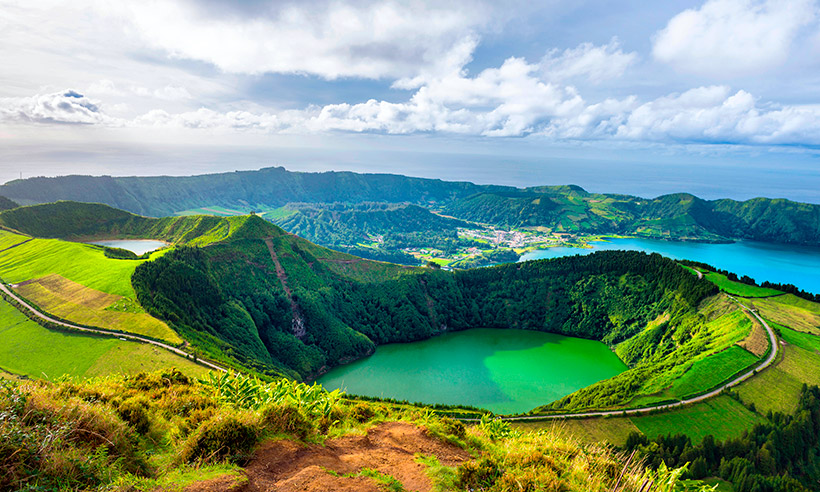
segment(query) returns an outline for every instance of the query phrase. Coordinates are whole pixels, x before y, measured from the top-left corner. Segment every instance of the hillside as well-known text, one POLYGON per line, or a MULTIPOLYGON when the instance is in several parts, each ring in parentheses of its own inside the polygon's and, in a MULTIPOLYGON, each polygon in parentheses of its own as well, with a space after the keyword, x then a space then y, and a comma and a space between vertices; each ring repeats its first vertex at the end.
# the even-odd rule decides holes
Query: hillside
MULTIPOLYGON (((240 357, 245 365, 249 358, 272 371, 286 371, 310 380, 330 367, 368 355, 380 344, 421 340, 443 332, 479 327, 531 329, 600 340, 618 348, 619 355, 631 368, 612 380, 603 381, 551 406, 552 410, 629 406, 665 389, 693 365, 746 339, 753 327, 731 302, 718 297, 702 304, 717 289, 666 258, 634 252, 612 252, 454 272, 396 266, 350 257, 314 245, 252 216, 230 239, 202 248, 179 248, 136 269, 133 281, 140 303, 148 312, 170 324, 199 349, 220 361, 240 357)), ((672 396, 679 398, 705 389, 757 359, 742 349, 736 363, 712 373, 715 378, 675 390, 672 396)), ((654 401, 668 399, 671 395, 659 395, 654 401)))
POLYGON ((472 227, 469 223, 431 213, 428 209, 416 205, 383 203, 349 204, 336 203, 332 204, 290 204, 276 211, 272 221, 287 231, 321 245, 367 258, 417 266, 419 259, 400 251, 404 248, 436 247, 446 251, 454 249, 458 246, 475 246, 474 242, 458 238, 458 227, 472 227))
MULTIPOLYGON (((468 428, 462 423, 411 407, 346 399, 315 387, 282 380, 267 385, 250 378, 211 375, 197 382, 174 370, 157 373, 99 379, 83 383, 66 381, 55 384, 35 381, 16 385, 0 384, 0 415, 4 415, 0 433, 0 490, 214 490, 343 491, 526 490, 559 490, 579 492, 608 492, 620 486, 632 491, 653 486, 675 487, 683 470, 650 469, 605 446, 583 446, 555 432, 517 432, 503 422, 487 419, 468 428)), ((706 490, 702 484, 689 483, 691 492, 706 490)))
POLYGON ((319 203, 348 202, 354 203, 367 202, 415 203, 444 202, 489 188, 463 182, 445 182, 440 180, 413 178, 397 175, 338 172, 313 173, 293 172, 278 167, 251 171, 183 177, 113 177, 71 176, 52 178, 42 177, 10 181, 0 187, 0 194, 26 205, 64 200, 100 202, 134 213, 157 216, 171 215, 175 212, 214 205, 241 208, 246 211, 255 207, 279 207, 291 202, 319 203))
MULTIPOLYGON (((140 375, 87 382, 24 383, 0 391, 0 409, 12 418, 0 430, 33 437, 15 446, 26 453, 0 453, 0 467, 22 480, 53 480, 102 488, 113 477, 140 490, 153 490, 171 483, 189 483, 201 490, 238 482, 259 486, 332 488, 352 485, 362 490, 395 480, 413 488, 508 490, 511 483, 569 490, 610 490, 627 458, 597 444, 602 440, 619 443, 643 456, 655 471, 630 468, 636 482, 664 473, 657 450, 676 467, 698 459, 689 477, 719 476, 746 492, 764 484, 801 491, 815 473, 804 453, 815 450, 816 391, 804 385, 820 382, 808 368, 817 364, 817 305, 805 299, 733 280, 732 274, 707 271, 700 280, 693 270, 655 254, 617 251, 452 272, 369 261, 312 244, 256 216, 145 218, 100 205, 63 202, 0 212, 2 224, 17 231, 78 239, 103 236, 178 239, 177 245, 140 259, 107 258, 105 248, 55 239, 33 238, 2 230, 0 244, 0 276, 47 311, 57 312, 78 301, 106 305, 114 294, 130 299, 128 307, 162 322, 187 343, 186 349, 247 373, 278 380, 267 389, 249 380, 197 382, 167 371, 164 376, 140 375), (760 325, 717 288, 742 296, 776 327, 785 342, 776 364, 728 393, 666 413, 568 421, 530 433, 487 418, 467 429, 406 404, 346 399, 277 378, 310 379, 327 368, 369 354, 380 344, 424 339, 446 331, 483 327, 540 330, 594 339, 609 344, 630 369, 537 409, 540 414, 606 408, 633 408, 682 399, 703 392, 758 363, 769 349, 760 325), (350 463, 370 463, 358 434, 364 433, 371 446, 395 447, 400 434, 400 452, 384 467, 321 465, 334 472, 315 471, 313 453, 350 463), (106 454, 94 454, 74 437, 41 449, 31 444, 54 430, 48 421, 74 436, 89 429, 111 441, 106 454), (37 468, 40 457, 54 458, 82 455, 89 473, 37 468), (241 440, 218 452, 223 423, 241 440), (32 401, 20 408, 50 417, 32 424, 13 402, 32 401), (797 430, 807 436, 799 449, 782 443, 797 430), (523 449, 552 457, 538 470, 523 449), (568 432, 598 434, 591 445, 579 444, 568 432), (768 452, 789 476, 777 475, 765 459, 768 452), (45 293, 30 286, 39 286, 65 302, 51 306, 45 293), (613 473, 586 467, 608 459, 613 473), (84 415, 77 426, 67 425, 66 415, 84 415), (761 458, 741 462, 741 449, 761 458), (426 473, 394 472, 395 467, 410 467, 426 473), (730 441, 744 430, 757 437, 730 441), (419 465, 413 455, 419 451, 429 456, 419 465), (685 433, 680 437, 663 437, 671 431, 685 433), (274 476, 259 473, 274 466, 274 476), (294 466, 278 468, 284 459, 294 466)), ((85 377, 173 365, 173 358, 154 359, 148 348, 109 338, 86 341, 19 320, 0 333, 5 342, 0 359, 14 362, 21 352, 39 355, 14 370, 36 376, 39 367, 85 377), (57 344, 76 357, 49 356, 48 364, 36 364, 48 344, 57 344)), ((8 306, 0 310, 0 320, 21 317, 8 306)), ((477 410, 449 409, 445 413, 477 415, 477 410)), ((189 364, 185 371, 201 375, 201 368, 189 364)), ((68 314, 95 312, 86 307, 68 314)))
MULTIPOLYGON (((107 177, 73 176, 15 180, 0 186, 0 194, 25 205, 63 200, 98 202, 143 215, 162 216, 192 210, 210 213, 220 206, 243 214, 254 210, 264 212, 291 204, 315 204, 313 208, 332 211, 334 204, 414 204, 439 209, 456 218, 499 227, 541 227, 560 232, 591 234, 622 234, 681 240, 722 241, 742 239, 791 244, 816 244, 820 239, 820 206, 779 199, 758 198, 741 202, 728 199, 707 201, 684 192, 650 199, 625 195, 589 193, 577 186, 545 186, 522 189, 379 174, 359 174, 347 172, 308 173, 287 171, 283 168, 266 168, 259 170, 185 177, 107 177)), ((371 226, 352 230, 341 229, 328 237, 327 228, 339 221, 339 216, 329 220, 313 210, 302 219, 290 219, 295 232, 305 234, 324 245, 356 244, 364 234, 385 234, 391 232, 390 225, 379 227, 380 218, 368 219, 359 212, 353 222, 371 226)), ((363 209, 375 217, 383 211, 363 209)), ((414 233, 424 232, 427 226, 413 228, 414 233)))
MULTIPOLYGON (((552 408, 594 408, 630 405, 665 389, 692 365, 743 340, 751 329, 724 300, 699 305, 716 290, 668 259, 636 252, 614 252, 453 272, 407 267, 370 261, 323 248, 288 233, 257 216, 145 218, 102 205, 62 202, 24 207, 0 214, 0 221, 8 227, 70 238, 109 236, 184 240, 177 247, 138 261, 104 258, 98 247, 37 238, 4 253, 7 268, 0 260, 0 275, 19 284, 17 291, 60 317, 85 324, 174 338, 178 334, 201 353, 226 364, 249 368, 274 376, 283 373, 308 380, 341 363, 364 357, 381 344, 425 339, 443 332, 479 327, 538 330, 598 340, 617 347, 619 356, 631 366, 628 371, 554 404, 552 408), (80 255, 99 254, 95 268, 73 271, 42 260, 37 251, 75 266, 80 255), (138 302, 127 313, 104 307, 121 304, 118 295, 138 302), (96 271, 99 279, 87 277, 84 271, 96 271), (162 322, 165 332, 148 326, 162 322), (13 266, 17 260, 25 269, 13 266)), ((704 388, 676 389, 676 398, 704 388)), ((729 366, 714 377, 727 376, 741 367, 729 366)))

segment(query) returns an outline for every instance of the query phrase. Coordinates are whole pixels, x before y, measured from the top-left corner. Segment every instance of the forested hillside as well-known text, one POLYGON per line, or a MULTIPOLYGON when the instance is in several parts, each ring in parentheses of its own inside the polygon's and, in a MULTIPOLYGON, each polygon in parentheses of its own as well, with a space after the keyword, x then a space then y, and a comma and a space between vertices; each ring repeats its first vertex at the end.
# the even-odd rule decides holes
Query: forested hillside
MULTIPOLYGON (((167 321, 198 348, 218 359, 248 357, 275 372, 283 371, 309 379, 338 364, 368 355, 380 344, 425 339, 445 331, 482 327, 539 330, 600 340, 612 345, 631 338, 664 313, 692 316, 701 300, 717 291, 713 284, 699 280, 669 259, 637 252, 610 252, 455 272, 405 267, 368 261, 326 250, 289 234, 257 217, 249 217, 227 240, 202 248, 178 248, 156 260, 139 266, 132 279, 140 303, 152 314, 167 321)), ((638 343, 648 355, 657 353, 653 349, 665 332, 684 338, 683 328, 669 324, 658 327, 659 337, 638 343)), ((608 404, 623 403, 635 395, 615 391, 608 404)), ((632 383, 638 386, 656 376, 644 368, 632 383)), ((702 325, 697 318, 684 326, 694 334, 702 325)), ((585 401, 576 399, 572 405, 592 405, 595 395, 585 401)), ((632 360, 639 367, 641 355, 632 360)), ((669 346, 659 351, 668 356, 669 346)))
POLYGON ((445 213, 467 220, 510 227, 547 226, 569 233, 636 235, 653 238, 718 241, 736 239, 748 239, 766 242, 804 244, 816 244, 820 239, 820 206, 789 201, 758 198, 742 202, 727 199, 708 201, 685 193, 666 195, 649 200, 631 196, 588 193, 577 187, 543 187, 508 193, 483 193, 454 201, 445 207, 445 213))
POLYGON ((419 260, 400 250, 404 248, 420 248, 431 247, 450 252, 459 246, 469 247, 481 244, 458 237, 457 227, 471 227, 470 223, 437 215, 418 205, 379 203, 351 204, 335 203, 331 204, 290 204, 286 207, 292 210, 291 214, 272 219, 275 224, 292 233, 318 244, 366 258, 404 264, 417 265, 419 260))
POLYGON ((500 188, 479 186, 470 183, 414 178, 397 175, 338 172, 311 173, 293 172, 278 167, 251 171, 182 177, 114 177, 70 176, 51 178, 42 177, 10 181, 0 187, 0 193, 25 205, 65 200, 98 202, 135 213, 154 216, 170 215, 183 210, 216 205, 245 208, 261 206, 276 207, 292 202, 321 203, 344 202, 358 203, 363 202, 419 203, 444 202, 482 190, 500 188))
MULTIPOLYGON (((792 244, 817 244, 820 239, 820 206, 779 199, 758 198, 741 202, 728 199, 709 201, 685 193, 673 194, 650 199, 624 195, 589 193, 577 186, 546 186, 521 189, 382 174, 359 174, 348 172, 305 173, 288 171, 283 168, 267 168, 262 170, 183 177, 107 177, 73 176, 14 180, 0 186, 0 194, 24 205, 65 200, 98 202, 143 215, 164 216, 188 210, 220 206, 243 212, 281 207, 290 203, 314 204, 316 209, 331 210, 334 204, 362 204, 366 203, 413 204, 440 209, 457 218, 502 227, 543 227, 560 232, 591 234, 625 234, 656 238, 716 241, 743 239, 792 244)), ((376 235, 390 232, 390 226, 376 227, 384 218, 381 210, 366 207, 358 210, 354 222, 372 226, 353 231, 321 232, 331 224, 351 226, 339 218, 327 222, 320 212, 306 212, 303 217, 290 219, 301 234, 313 228, 316 235, 311 238, 330 246, 353 241, 365 230, 376 235)), ((412 233, 423 233, 430 226, 420 225, 412 233)))
POLYGON ((18 207, 19 205, 15 202, 3 196, 0 196, 0 211, 6 210, 18 207))

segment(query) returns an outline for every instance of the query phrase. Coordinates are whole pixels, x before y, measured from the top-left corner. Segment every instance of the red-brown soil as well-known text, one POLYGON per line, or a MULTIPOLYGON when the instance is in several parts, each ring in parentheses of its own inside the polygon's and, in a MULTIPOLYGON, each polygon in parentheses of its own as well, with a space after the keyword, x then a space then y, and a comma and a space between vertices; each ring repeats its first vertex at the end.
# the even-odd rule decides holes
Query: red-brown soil
POLYGON ((287 440, 271 441, 263 444, 246 467, 247 483, 237 487, 230 481, 213 480, 196 484, 185 490, 191 492, 229 490, 236 492, 298 491, 321 492, 335 491, 354 492, 380 492, 378 482, 371 478, 359 476, 348 477, 343 475, 355 474, 363 468, 370 468, 399 480, 407 491, 427 492, 432 490, 432 483, 425 472, 426 467, 415 461, 415 454, 435 455, 443 465, 452 466, 457 465, 471 458, 470 454, 461 448, 445 443, 427 433, 426 429, 402 422, 391 422, 381 424, 369 430, 366 435, 353 435, 327 441, 324 446, 312 444, 308 445, 287 440))

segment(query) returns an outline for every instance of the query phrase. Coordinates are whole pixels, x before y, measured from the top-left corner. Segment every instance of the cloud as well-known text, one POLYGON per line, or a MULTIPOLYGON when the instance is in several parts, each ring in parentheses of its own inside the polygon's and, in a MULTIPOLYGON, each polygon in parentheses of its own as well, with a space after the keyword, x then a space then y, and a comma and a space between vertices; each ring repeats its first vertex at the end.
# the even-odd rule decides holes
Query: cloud
POLYGON ((102 112, 98 103, 73 90, 67 90, 60 92, 38 95, 26 98, 0 98, 0 121, 23 123, 64 124, 99 124, 110 125, 115 122, 102 112))
MULTIPOLYGON (((820 145, 820 106, 782 105, 761 101, 748 92, 723 85, 704 86, 643 101, 636 95, 589 102, 570 82, 580 79, 594 81, 619 77, 638 55, 623 52, 616 41, 600 46, 585 44, 561 52, 551 51, 537 63, 511 56, 498 67, 485 68, 472 76, 463 68, 423 79, 410 97, 400 101, 371 100, 353 104, 344 102, 284 111, 232 104, 228 110, 204 107, 188 111, 151 110, 129 119, 111 117, 102 111, 99 103, 71 90, 25 98, 0 98, 0 120, 19 123, 82 123, 113 127, 166 128, 227 133, 292 134, 308 135, 334 132, 399 134, 436 133, 491 137, 522 137, 533 135, 555 140, 587 140, 676 143, 820 145)), ((103 79, 93 86, 101 94, 117 95, 126 92, 160 98, 158 91, 168 89, 170 97, 188 97, 187 93, 177 93, 174 87, 150 90, 136 86, 122 87, 103 79)))
MULTIPOLYGON (((398 103, 375 100, 357 104, 336 104, 275 113, 236 111, 222 113, 207 109, 177 114, 155 111, 133 120, 132 125, 271 133, 300 134, 331 132, 370 132, 392 134, 408 134, 432 132, 493 137, 520 137, 534 134, 556 140, 604 140, 642 142, 677 143, 820 145, 820 106, 774 106, 762 104, 744 90, 733 92, 726 86, 699 87, 679 94, 672 94, 642 103, 634 96, 621 99, 610 98, 590 105, 570 88, 536 82, 533 87, 523 83, 515 86, 515 79, 503 79, 517 89, 506 88, 508 96, 477 96, 483 91, 491 92, 505 84, 488 84, 485 79, 493 77, 484 73, 466 83, 475 85, 465 104, 447 104, 451 99, 434 95, 423 87, 409 101, 398 103)), ((504 65, 508 65, 522 65, 520 60, 508 60, 504 65)), ((536 66, 520 67, 527 74, 536 66)))
POLYGON ((328 79, 347 77, 400 79, 416 77, 423 73, 445 73, 461 67, 467 62, 477 42, 475 30, 491 21, 490 8, 479 2, 466 0, 444 3, 422 0, 406 2, 392 1, 383 2, 363 1, 286 2, 258 5, 248 11, 240 9, 213 8, 213 2, 201 2, 129 1, 120 14, 146 43, 177 58, 207 62, 226 72, 243 74, 286 73, 312 74, 328 79))
POLYGON ((751 94, 742 90, 733 93, 724 85, 692 89, 681 94, 663 97, 641 105, 632 111, 614 133, 614 137, 632 140, 671 141, 718 143, 783 144, 820 145, 820 107, 802 106, 762 107, 751 94))
POLYGON ((134 85, 123 87, 119 86, 109 79, 103 79, 91 84, 88 88, 88 92, 99 95, 123 96, 134 95, 141 97, 148 97, 168 101, 184 101, 192 98, 192 96, 185 87, 174 85, 168 85, 153 90, 145 87, 134 85))
POLYGON ((656 33, 652 51, 655 59, 669 64, 679 71, 688 72, 720 78, 760 73, 781 65, 789 56, 793 42, 803 28, 816 20, 816 8, 814 0, 709 0, 698 9, 688 9, 673 17, 664 29, 656 33))
POLYGON ((561 53, 556 49, 551 50, 541 61, 541 68, 546 78, 560 81, 578 78, 584 78, 594 83, 598 83, 615 78, 621 77, 628 67, 637 61, 638 57, 636 52, 624 53, 617 38, 613 38, 607 45, 596 46, 591 43, 584 43, 575 48, 565 50, 561 53))

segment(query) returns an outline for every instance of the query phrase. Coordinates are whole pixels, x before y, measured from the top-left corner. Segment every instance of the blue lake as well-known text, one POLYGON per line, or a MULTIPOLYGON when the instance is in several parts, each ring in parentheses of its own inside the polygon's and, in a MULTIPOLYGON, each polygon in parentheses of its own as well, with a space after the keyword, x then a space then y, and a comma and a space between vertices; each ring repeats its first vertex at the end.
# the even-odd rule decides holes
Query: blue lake
POLYGON ((766 280, 779 283, 789 283, 812 293, 820 293, 820 248, 803 246, 781 245, 744 241, 727 244, 717 244, 686 242, 679 242, 645 239, 628 238, 592 242, 592 248, 555 247, 529 252, 523 255, 519 261, 559 257, 579 254, 583 255, 603 250, 635 250, 649 253, 656 252, 674 259, 686 259, 703 262, 740 275, 748 275, 760 283, 766 280))
POLYGON ((114 248, 118 248, 131 251, 138 255, 139 255, 168 246, 165 242, 153 240, 105 240, 103 241, 94 241, 88 243, 114 248))

